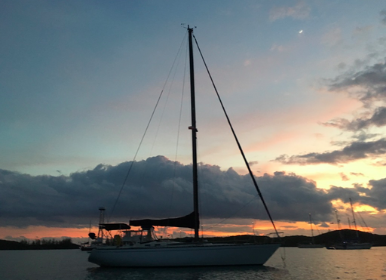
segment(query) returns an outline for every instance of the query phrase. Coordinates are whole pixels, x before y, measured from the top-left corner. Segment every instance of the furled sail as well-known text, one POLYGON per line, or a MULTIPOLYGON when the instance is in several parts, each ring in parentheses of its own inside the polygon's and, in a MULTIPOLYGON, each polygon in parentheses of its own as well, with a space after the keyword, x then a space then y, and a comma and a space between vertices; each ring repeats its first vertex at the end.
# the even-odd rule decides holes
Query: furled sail
POLYGON ((115 230, 129 230, 131 227, 128 225, 124 223, 102 223, 104 224, 99 224, 99 228, 102 229, 104 229, 108 231, 115 230))
POLYGON ((134 226, 142 226, 140 227, 147 228, 153 226, 161 226, 176 227, 195 228, 195 221, 194 223, 195 212, 194 212, 182 217, 173 218, 161 219, 153 219, 131 220, 129 225, 134 226))

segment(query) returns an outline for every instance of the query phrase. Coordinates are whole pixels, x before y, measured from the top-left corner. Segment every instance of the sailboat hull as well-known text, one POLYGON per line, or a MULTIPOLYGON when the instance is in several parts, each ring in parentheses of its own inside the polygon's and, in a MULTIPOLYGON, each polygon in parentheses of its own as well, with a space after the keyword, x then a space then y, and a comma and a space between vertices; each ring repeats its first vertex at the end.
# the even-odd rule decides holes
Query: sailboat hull
POLYGON ((211 244, 205 245, 183 245, 159 247, 140 247, 100 248, 96 249, 91 252, 88 260, 91 262, 101 266, 116 267, 176 267, 199 266, 214 266, 237 265, 262 265, 273 255, 281 244, 234 244, 230 245, 226 244, 219 245, 211 244))
POLYGON ((371 243, 343 243, 341 244, 336 244, 333 246, 326 247, 327 249, 344 250, 350 250, 367 249, 371 249, 372 245, 371 243))

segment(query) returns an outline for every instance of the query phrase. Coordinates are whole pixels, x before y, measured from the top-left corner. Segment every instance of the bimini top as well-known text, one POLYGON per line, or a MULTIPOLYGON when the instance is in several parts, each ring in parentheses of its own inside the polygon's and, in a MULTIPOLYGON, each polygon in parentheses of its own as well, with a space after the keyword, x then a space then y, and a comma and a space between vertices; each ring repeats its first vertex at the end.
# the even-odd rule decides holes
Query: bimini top
POLYGON ((130 225, 123 223, 102 223, 104 224, 99 224, 99 227, 108 231, 113 230, 127 230, 131 229, 130 225))
POLYGON ((195 228, 194 217, 195 217, 194 212, 182 217, 173 218, 161 219, 153 219, 131 220, 129 225, 134 226, 140 226, 143 228, 149 228, 153 226, 159 226, 178 227, 195 228))

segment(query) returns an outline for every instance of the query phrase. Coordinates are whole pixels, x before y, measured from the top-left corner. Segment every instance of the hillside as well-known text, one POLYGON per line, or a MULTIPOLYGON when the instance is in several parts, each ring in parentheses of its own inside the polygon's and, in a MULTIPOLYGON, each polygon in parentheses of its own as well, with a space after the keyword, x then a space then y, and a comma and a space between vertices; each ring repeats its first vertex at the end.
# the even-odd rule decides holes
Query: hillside
MULTIPOLYGON (((386 235, 380 235, 364 232, 346 229, 344 230, 337 230, 321 234, 314 237, 314 243, 319 244, 330 245, 341 242, 342 238, 347 241, 356 239, 356 232, 358 232, 359 238, 361 242, 368 242, 373 244, 373 246, 386 246, 386 235)), ((239 235, 240 236, 222 237, 214 237, 204 238, 206 241, 214 243, 226 243, 230 242, 247 243, 249 242, 264 243, 272 241, 277 241, 277 239, 272 238, 265 236, 239 235)), ((308 236, 298 235, 293 236, 288 236, 282 237, 280 241, 283 247, 297 247, 299 243, 312 243, 312 238, 308 236)), ((179 239, 187 241, 190 238, 179 239)))

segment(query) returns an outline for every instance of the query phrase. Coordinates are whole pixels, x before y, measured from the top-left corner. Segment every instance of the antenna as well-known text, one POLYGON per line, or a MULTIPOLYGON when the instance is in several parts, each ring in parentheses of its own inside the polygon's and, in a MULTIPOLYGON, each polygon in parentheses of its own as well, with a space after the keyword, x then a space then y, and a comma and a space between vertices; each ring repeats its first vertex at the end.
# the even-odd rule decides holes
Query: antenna
MULTIPOLYGON (((181 27, 185 28, 189 28, 189 25, 185 23, 181 23, 181 27)), ((197 28, 197 26, 193 26, 192 29, 195 28, 197 28)))
POLYGON ((100 213, 99 220, 99 225, 98 238, 102 238, 103 240, 103 228, 102 224, 104 223, 105 209, 104 207, 100 207, 99 209, 100 213))

